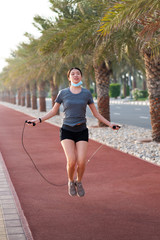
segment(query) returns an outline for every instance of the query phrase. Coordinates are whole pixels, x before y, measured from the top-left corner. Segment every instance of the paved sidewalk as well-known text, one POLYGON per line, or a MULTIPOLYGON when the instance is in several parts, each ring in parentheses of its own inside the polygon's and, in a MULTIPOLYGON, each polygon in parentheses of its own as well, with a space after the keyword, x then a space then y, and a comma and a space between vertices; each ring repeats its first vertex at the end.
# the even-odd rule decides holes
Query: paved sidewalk
POLYGON ((15 190, 13 186, 6 167, 1 152, 0 155, 0 240, 33 240, 32 235, 29 229, 27 221, 25 218, 22 210, 17 196, 15 190))

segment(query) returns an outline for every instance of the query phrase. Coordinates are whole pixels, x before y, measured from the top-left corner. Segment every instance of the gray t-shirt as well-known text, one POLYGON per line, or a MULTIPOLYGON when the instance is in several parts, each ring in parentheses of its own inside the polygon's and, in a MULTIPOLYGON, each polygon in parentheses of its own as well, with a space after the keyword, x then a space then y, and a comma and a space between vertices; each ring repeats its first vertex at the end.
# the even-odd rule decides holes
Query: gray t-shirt
POLYGON ((89 90, 82 88, 80 93, 76 94, 73 94, 70 90, 70 88, 65 88, 59 92, 55 101, 56 102, 60 104, 62 103, 63 105, 64 111, 64 115, 63 124, 67 125, 72 127, 80 123, 86 123, 86 108, 89 104, 93 103, 93 98, 89 90))

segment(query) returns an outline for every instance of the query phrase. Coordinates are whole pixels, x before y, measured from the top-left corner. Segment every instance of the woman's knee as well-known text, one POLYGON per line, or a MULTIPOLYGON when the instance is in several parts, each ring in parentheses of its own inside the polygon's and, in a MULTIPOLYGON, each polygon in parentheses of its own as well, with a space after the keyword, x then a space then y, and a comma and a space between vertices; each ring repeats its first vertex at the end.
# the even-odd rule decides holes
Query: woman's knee
POLYGON ((75 157, 73 158, 74 157, 67 159, 67 167, 71 168, 75 167, 76 163, 76 158, 75 157))
POLYGON ((86 163, 85 160, 86 159, 80 159, 82 160, 78 160, 77 163, 78 167, 81 168, 85 168, 86 163))

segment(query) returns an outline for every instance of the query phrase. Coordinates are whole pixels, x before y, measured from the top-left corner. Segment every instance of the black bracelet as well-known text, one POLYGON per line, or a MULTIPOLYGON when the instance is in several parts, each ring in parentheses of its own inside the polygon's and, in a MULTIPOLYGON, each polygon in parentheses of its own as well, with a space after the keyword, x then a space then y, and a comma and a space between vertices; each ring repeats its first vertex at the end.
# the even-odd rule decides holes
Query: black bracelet
POLYGON ((40 117, 39 120, 40 124, 42 121, 42 119, 40 117))

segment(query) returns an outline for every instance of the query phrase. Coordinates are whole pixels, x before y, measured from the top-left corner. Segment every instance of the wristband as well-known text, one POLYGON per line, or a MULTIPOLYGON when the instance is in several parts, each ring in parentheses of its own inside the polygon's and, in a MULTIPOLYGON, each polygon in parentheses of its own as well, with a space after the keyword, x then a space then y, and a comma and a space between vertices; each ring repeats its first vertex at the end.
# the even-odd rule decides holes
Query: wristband
POLYGON ((40 124, 42 121, 42 119, 40 117, 39 120, 40 124))

